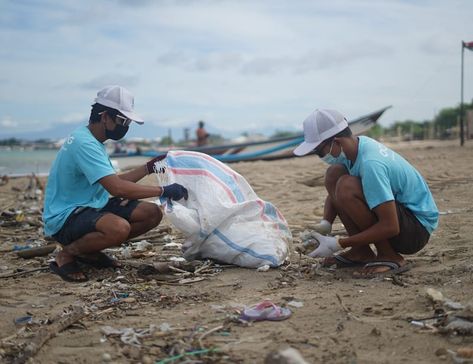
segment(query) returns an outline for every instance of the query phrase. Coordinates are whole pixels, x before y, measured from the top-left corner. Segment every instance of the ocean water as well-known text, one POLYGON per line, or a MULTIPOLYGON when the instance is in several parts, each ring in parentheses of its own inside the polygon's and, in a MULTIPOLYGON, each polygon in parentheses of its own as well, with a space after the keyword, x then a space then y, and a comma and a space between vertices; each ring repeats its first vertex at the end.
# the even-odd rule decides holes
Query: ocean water
POLYGON ((58 151, 59 150, 0 150, 0 176, 6 174, 10 175, 35 173, 37 174, 44 173, 48 173, 54 159, 58 151))

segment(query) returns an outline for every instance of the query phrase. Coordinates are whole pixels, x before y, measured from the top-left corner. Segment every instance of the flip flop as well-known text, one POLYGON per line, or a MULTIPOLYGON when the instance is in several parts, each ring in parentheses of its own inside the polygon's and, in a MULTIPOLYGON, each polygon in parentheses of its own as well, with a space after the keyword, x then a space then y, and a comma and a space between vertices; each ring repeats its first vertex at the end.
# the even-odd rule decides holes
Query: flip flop
POLYGON ((288 308, 279 307, 270 301, 266 300, 252 306, 244 309, 239 318, 246 321, 264 321, 262 320, 279 321, 284 320, 290 317, 292 313, 288 308))
POLYGON ((76 283, 88 281, 88 277, 85 274, 80 268, 77 262, 73 261, 65 264, 59 267, 55 261, 48 264, 52 272, 60 276, 64 281, 71 282, 76 282, 76 283), (75 273, 80 273, 84 274, 84 278, 76 279, 71 275, 75 273))
POLYGON ((93 258, 87 257, 76 256, 76 260, 80 262, 91 266, 98 269, 113 268, 121 268, 121 266, 118 261, 110 257, 106 254, 102 252, 99 252, 95 254, 93 258))
POLYGON ((368 279, 391 276, 403 273, 411 269, 412 264, 407 262, 402 267, 399 263, 392 261, 373 261, 375 262, 370 262, 364 265, 363 269, 374 267, 389 267, 390 269, 384 272, 375 273, 367 274, 360 274, 360 272, 354 272, 353 278, 368 279))
POLYGON ((329 257, 324 259, 322 263, 323 268, 324 267, 331 267, 332 265, 336 265, 338 269, 339 268, 348 268, 364 266, 367 263, 360 261, 356 261, 346 257, 342 255, 334 255, 333 257, 329 257))

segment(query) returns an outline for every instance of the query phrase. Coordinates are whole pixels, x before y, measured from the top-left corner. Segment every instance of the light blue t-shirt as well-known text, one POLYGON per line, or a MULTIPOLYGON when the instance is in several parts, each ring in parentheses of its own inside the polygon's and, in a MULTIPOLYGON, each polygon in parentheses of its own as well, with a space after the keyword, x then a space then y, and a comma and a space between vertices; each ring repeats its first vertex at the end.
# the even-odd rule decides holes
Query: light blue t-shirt
POLYGON ((361 180, 363 191, 370 210, 383 203, 395 200, 411 210, 416 217, 430 234, 438 225, 438 210, 431 193, 425 181, 418 171, 408 162, 401 156, 384 145, 368 137, 359 136, 358 154, 354 164, 349 170, 350 175, 359 177, 361 180))
POLYGON ((68 217, 77 207, 84 206, 95 208, 102 208, 108 202, 109 194, 98 181, 107 175, 116 174, 112 166, 104 145, 97 140, 86 126, 82 126, 74 131, 67 139, 59 151, 49 173, 45 196, 43 216, 45 235, 49 236, 53 235, 59 231, 68 217))

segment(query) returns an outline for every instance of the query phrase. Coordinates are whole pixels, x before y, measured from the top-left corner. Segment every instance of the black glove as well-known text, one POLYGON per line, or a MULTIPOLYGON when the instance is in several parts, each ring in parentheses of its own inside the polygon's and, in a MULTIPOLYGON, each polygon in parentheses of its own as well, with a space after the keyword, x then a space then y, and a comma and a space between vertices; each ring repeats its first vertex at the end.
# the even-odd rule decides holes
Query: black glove
POLYGON ((162 187, 163 193, 162 191, 161 197, 170 198, 168 199, 175 200, 179 200, 183 198, 186 200, 188 199, 188 192, 186 188, 179 184, 175 183, 172 184, 167 186, 162 187))
POLYGON ((155 172, 154 167, 155 163, 163 159, 168 155, 166 154, 155 157, 146 163, 146 169, 148 174, 154 173, 155 172))

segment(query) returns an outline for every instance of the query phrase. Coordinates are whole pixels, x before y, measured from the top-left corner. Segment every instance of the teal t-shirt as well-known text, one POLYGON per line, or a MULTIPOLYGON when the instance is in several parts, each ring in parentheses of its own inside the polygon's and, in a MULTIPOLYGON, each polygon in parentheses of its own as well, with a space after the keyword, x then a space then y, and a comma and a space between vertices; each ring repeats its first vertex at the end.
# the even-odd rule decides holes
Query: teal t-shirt
POLYGON ((45 195, 43 217, 45 235, 49 236, 53 235, 59 231, 70 214, 78 207, 83 206, 95 208, 102 208, 108 202, 109 194, 98 181, 107 175, 116 174, 112 166, 104 145, 97 140, 86 126, 82 126, 74 131, 67 139, 59 151, 53 163, 49 175, 45 195))
POLYGON ((366 200, 371 210, 382 203, 395 200, 410 209, 430 234, 438 225, 438 210, 431 193, 424 179, 416 169, 401 156, 384 145, 368 137, 359 136, 358 154, 354 164, 349 170, 349 174, 360 178, 366 200))

